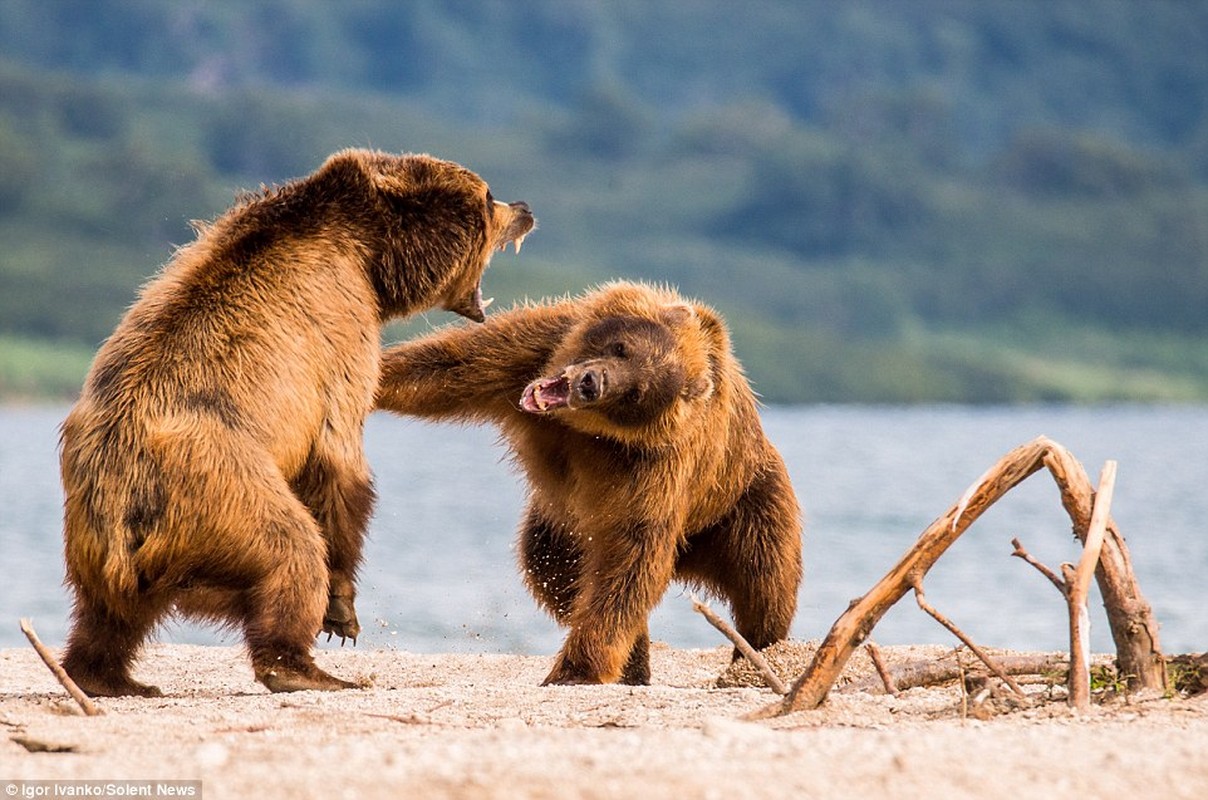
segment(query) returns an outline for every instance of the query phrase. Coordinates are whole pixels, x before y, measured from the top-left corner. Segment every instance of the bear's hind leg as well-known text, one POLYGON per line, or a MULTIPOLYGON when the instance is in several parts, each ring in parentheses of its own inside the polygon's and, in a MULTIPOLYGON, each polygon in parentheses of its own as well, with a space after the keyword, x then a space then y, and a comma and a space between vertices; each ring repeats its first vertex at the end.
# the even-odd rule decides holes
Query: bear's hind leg
MULTIPOLYGON (((235 613, 232 623, 241 624, 256 678, 273 692, 313 689, 332 690, 355 686, 320 670, 310 654, 328 606, 328 546, 311 512, 304 506, 270 458, 256 450, 254 443, 213 436, 194 440, 196 451, 183 467, 219 463, 227 467, 221 471, 194 468, 182 476, 182 482, 191 487, 204 514, 178 535, 187 537, 190 545, 188 571, 173 578, 217 591, 214 598, 237 592, 238 602, 222 601, 209 610, 192 606, 189 610, 204 617, 235 613)), ((204 602, 205 593, 197 593, 198 601, 204 602)))
POLYGON ((160 697, 162 693, 159 688, 132 680, 130 670, 140 646, 165 611, 162 603, 145 603, 125 614, 111 608, 97 598, 87 597, 77 590, 77 598, 73 614, 73 623, 61 665, 80 688, 90 696, 129 696, 160 697))
POLYGON ((314 639, 321 627, 328 602, 326 547, 312 520, 300 520, 288 527, 270 526, 264 533, 269 545, 260 552, 272 560, 258 564, 264 570, 255 586, 246 593, 244 631, 256 679, 274 692, 355 688, 354 684, 329 675, 315 664, 311 652, 314 639))

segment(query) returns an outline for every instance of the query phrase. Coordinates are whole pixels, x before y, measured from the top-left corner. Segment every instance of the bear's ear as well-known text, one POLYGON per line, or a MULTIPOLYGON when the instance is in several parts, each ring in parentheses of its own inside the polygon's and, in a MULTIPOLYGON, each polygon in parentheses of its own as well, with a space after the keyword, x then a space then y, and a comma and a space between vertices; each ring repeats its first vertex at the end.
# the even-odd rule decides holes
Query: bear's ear
POLYGON ((333 194, 344 192, 365 191, 367 185, 377 187, 377 176, 388 169, 389 163, 398 159, 387 154, 355 149, 347 149, 332 154, 315 174, 313 181, 328 193, 333 194))
POLYGON ((705 381, 709 384, 709 394, 713 392, 715 387, 725 381, 724 365, 730 351, 729 338, 723 321, 712 308, 704 307, 699 310, 696 317, 705 340, 705 351, 707 355, 708 371, 705 381))
POLYGON ((720 316, 710 308, 705 308, 695 315, 699 322, 700 328, 710 339, 719 352, 729 349, 728 336, 725 326, 720 316))
POLYGON ((712 394, 713 388, 713 383, 708 375, 700 375, 687 383, 681 391, 681 398, 689 401, 708 397, 712 394))
POLYGON ((690 305, 686 303, 679 303, 667 306, 661 309, 660 316, 664 323, 671 327, 677 327, 687 322, 696 316, 695 309, 690 305))
POLYGON ((346 149, 330 156, 319 171, 329 178, 362 185, 366 182, 375 189, 385 194, 404 195, 413 190, 430 173, 433 159, 413 154, 398 155, 377 151, 357 149, 346 149))

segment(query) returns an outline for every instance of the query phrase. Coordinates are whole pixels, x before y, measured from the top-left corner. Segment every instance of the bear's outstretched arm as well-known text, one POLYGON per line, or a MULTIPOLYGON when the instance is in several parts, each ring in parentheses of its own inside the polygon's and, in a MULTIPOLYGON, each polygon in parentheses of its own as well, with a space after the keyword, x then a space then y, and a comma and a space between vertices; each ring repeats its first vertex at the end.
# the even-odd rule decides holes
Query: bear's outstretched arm
POLYGON ((384 349, 375 404, 377 408, 430 419, 495 422, 521 412, 518 405, 524 386, 536 378, 576 319, 567 302, 551 306, 529 306, 494 315, 483 324, 446 329, 425 337, 384 349))

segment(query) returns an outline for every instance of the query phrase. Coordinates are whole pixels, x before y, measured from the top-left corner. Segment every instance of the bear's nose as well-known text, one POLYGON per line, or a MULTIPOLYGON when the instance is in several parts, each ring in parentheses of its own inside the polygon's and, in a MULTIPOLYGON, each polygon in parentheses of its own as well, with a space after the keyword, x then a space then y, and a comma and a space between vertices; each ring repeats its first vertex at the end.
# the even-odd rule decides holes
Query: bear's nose
POLYGON ((531 214, 531 210, 527 202, 523 201, 516 201, 508 204, 510 208, 525 212, 531 214))
POLYGON ((595 369, 589 369, 580 376, 577 386, 580 397, 587 402, 593 402, 598 399, 601 393, 601 376, 595 369))

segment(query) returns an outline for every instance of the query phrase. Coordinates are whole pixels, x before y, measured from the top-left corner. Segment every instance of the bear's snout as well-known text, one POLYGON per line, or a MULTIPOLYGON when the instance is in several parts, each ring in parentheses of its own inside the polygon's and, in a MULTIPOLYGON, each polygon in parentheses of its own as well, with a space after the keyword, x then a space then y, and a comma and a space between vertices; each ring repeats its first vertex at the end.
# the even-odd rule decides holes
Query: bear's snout
POLYGON ((576 384, 576 392, 583 401, 589 403, 594 402, 599 399, 603 391, 604 375, 602 369, 588 368, 578 378, 576 384))
POLYGON ((506 203, 495 201, 497 209, 504 209, 502 216, 503 220, 498 231, 495 247, 500 250, 505 249, 508 243, 513 243, 518 254, 524 239, 536 228, 536 220, 527 201, 517 201, 506 203))

